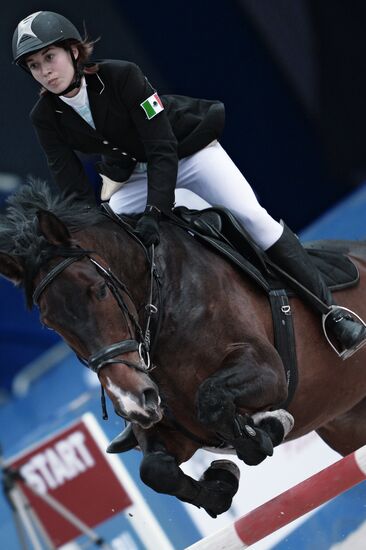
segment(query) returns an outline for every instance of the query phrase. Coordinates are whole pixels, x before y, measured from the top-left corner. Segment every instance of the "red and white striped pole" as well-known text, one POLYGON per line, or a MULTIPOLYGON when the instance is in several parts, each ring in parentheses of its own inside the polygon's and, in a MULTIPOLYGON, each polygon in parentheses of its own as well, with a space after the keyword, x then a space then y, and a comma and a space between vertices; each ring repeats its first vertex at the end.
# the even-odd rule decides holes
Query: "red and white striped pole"
POLYGON ((247 548, 270 534, 361 482, 366 479, 366 445, 333 464, 243 516, 230 525, 190 546, 185 550, 239 550, 247 548))

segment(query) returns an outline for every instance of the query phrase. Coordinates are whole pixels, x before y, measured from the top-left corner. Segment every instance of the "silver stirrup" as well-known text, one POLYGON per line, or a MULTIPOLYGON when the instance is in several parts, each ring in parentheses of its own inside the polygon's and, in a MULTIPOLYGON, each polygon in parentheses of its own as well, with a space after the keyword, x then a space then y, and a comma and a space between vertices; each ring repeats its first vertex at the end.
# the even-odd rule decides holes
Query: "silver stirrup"
POLYGON ((343 360, 347 359, 350 357, 365 345, 366 345, 366 338, 358 344, 348 349, 346 349, 341 352, 336 348, 330 339, 327 332, 326 326, 326 321, 328 317, 334 309, 345 311, 353 317, 360 321, 360 322, 366 329, 366 324, 361 317, 351 310, 345 307, 332 305, 327 313, 322 315, 322 323, 323 331, 327 340, 329 344, 338 356, 343 360))

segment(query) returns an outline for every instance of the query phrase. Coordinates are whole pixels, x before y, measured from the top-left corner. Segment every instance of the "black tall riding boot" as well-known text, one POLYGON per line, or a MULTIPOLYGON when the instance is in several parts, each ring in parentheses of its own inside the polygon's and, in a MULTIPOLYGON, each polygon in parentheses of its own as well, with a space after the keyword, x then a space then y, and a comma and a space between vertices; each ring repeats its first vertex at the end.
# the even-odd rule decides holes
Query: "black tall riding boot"
MULTIPOLYGON (((346 312, 336 304, 321 274, 296 236, 285 224, 284 230, 279 240, 266 250, 267 255, 271 261, 296 280, 307 289, 328 306, 333 306, 329 314, 326 319, 326 329, 331 331, 339 343, 343 350, 348 350, 347 357, 366 343, 366 329, 364 325, 355 318, 346 312)), ((316 309, 324 313, 319 307, 319 304, 304 292, 303 297, 316 309)))

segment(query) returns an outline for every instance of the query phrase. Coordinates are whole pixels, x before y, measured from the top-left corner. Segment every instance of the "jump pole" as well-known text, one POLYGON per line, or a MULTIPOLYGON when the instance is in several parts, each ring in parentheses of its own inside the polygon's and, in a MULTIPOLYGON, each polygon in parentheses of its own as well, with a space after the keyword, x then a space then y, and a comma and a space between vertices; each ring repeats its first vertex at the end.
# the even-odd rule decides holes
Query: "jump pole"
POLYGON ((366 479, 366 445, 274 498, 241 517, 230 525, 186 548, 186 550, 242 550, 259 541, 270 534, 356 485, 366 479))

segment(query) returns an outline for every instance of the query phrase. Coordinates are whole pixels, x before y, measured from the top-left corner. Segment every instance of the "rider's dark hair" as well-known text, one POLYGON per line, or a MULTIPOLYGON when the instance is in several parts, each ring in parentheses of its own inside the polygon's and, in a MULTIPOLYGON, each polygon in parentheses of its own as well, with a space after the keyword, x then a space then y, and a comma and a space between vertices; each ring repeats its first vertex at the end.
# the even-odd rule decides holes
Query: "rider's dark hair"
POLYGON ((69 40, 60 45, 66 49, 70 49, 70 46, 76 46, 79 53, 77 61, 78 67, 82 69, 86 74, 94 74, 98 71, 99 67, 97 63, 90 63, 89 60, 92 54, 94 49, 94 44, 100 39, 93 40, 89 40, 87 36, 81 42, 73 40, 69 40))

